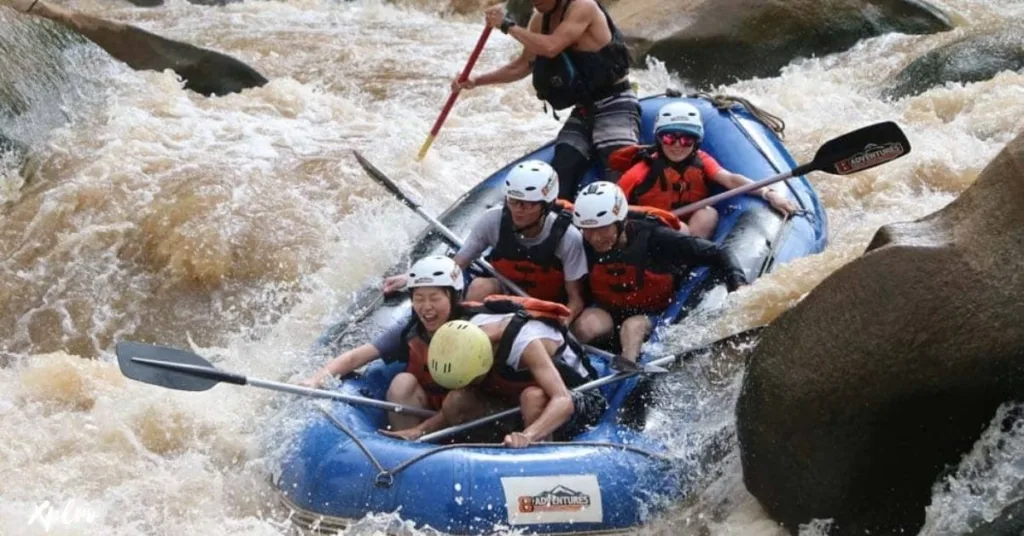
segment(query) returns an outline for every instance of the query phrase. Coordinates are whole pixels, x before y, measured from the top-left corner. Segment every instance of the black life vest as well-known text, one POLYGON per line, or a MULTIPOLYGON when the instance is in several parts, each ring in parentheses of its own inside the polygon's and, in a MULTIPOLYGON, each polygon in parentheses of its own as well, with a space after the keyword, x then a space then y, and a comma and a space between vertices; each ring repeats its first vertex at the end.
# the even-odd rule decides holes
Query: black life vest
MULTIPOLYGON (((597 52, 578 51, 568 48, 554 58, 536 57, 533 66, 533 85, 539 98, 549 103, 556 111, 580 104, 590 108, 597 101, 628 90, 630 86, 627 81, 617 82, 629 73, 629 53, 622 35, 602 5, 597 3, 605 17, 612 35, 611 41, 597 52)), ((542 34, 550 34, 551 17, 557 7, 542 17, 542 34)), ((561 14, 564 20, 567 9, 573 0, 566 0, 561 14)))

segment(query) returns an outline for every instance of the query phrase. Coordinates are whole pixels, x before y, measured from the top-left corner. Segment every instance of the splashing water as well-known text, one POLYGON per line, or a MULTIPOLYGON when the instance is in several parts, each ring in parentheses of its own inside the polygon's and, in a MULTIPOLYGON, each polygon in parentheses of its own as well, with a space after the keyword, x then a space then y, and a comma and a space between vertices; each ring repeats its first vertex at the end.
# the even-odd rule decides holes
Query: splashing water
MULTIPOLYGON (((413 159, 481 29, 479 16, 451 17, 438 1, 332 3, 313 0, 238 3, 212 9, 177 1, 147 11, 104 0, 77 0, 70 7, 136 25, 164 36, 226 52, 256 67, 271 83, 239 94, 207 99, 186 91, 172 72, 134 72, 93 45, 50 24, 0 7, 0 131, 28 149, 0 168, 0 534, 283 534, 290 526, 267 481, 277 450, 294 426, 277 395, 256 389, 221 386, 204 393, 172 392, 122 379, 112 359, 113 344, 124 338, 196 350, 227 370, 283 381, 313 370, 309 346, 360 289, 397 261, 425 224, 364 176, 349 153, 360 149, 436 215, 489 172, 555 136, 560 124, 543 113, 527 82, 464 92, 424 162, 413 159)), ((717 91, 743 96, 787 121, 787 145, 798 161, 807 161, 822 142, 859 126, 889 118, 903 125, 915 148, 911 156, 849 178, 812 176, 830 216, 831 244, 823 254, 795 261, 729 297, 724 315, 711 322, 688 321, 670 331, 666 346, 683 349, 771 321, 836 269, 859 255, 879 225, 918 218, 940 208, 969 186, 983 166, 1024 127, 1024 74, 1005 72, 986 82, 941 87, 894 103, 879 99, 884 80, 921 54, 962 34, 1007 19, 1024 20, 1019 1, 948 0, 937 4, 963 19, 963 28, 933 36, 888 35, 863 41, 847 52, 793 62, 777 77, 739 82, 717 91)), ((778 528, 743 488, 732 425, 733 404, 743 360, 708 360, 667 388, 687 396, 651 412, 652 433, 673 434, 683 413, 693 441, 720 442, 725 457, 701 476, 707 486, 643 533, 779 534, 778 528)), ((1019 479, 1012 456, 988 456, 1000 476, 982 493, 966 492, 989 473, 965 471, 934 496, 942 507, 930 512, 926 535, 959 531, 1011 501, 1019 479)), ((684 86, 656 60, 634 74, 643 95, 684 86)), ((397 514, 365 518, 347 532, 423 534, 397 514)), ((519 51, 515 41, 495 33, 476 69, 496 68, 519 51)), ((1021 438, 995 425, 978 444, 1020 450, 1021 438)), ((823 519, 801 529, 804 534, 824 534, 828 521, 823 519)))

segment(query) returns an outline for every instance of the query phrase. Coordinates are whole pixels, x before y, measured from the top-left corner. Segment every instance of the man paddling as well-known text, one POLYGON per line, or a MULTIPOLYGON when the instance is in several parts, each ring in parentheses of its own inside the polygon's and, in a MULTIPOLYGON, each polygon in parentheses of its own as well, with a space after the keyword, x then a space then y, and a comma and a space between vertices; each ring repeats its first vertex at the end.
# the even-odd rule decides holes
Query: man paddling
POLYGON ((606 180, 616 181, 620 173, 607 167, 609 156, 619 148, 636 144, 639 138, 641 108, 628 80, 628 52, 621 34, 601 5, 596 0, 534 0, 535 11, 527 28, 518 27, 501 5, 487 9, 486 23, 513 37, 524 46, 522 53, 510 63, 494 71, 452 83, 453 90, 470 89, 478 86, 511 83, 532 74, 533 84, 539 98, 558 110, 576 106, 557 137, 554 157, 551 163, 560 178, 560 198, 573 200, 579 183, 595 156, 603 163, 606 180))

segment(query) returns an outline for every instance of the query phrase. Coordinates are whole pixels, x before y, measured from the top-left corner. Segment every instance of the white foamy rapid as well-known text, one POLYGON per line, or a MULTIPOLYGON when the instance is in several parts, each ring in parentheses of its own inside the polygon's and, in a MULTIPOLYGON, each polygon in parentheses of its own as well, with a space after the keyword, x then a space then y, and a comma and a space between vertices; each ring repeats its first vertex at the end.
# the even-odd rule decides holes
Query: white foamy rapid
MULTIPOLYGON (((312 371, 308 348, 363 284, 376 282, 425 225, 363 175, 349 152, 358 148, 437 214, 488 173, 552 137, 559 127, 531 93, 528 82, 464 92, 425 161, 413 159, 481 29, 480 18, 444 15, 443 2, 246 2, 213 9, 174 1, 164 7, 142 10, 109 0, 81 0, 68 7, 136 25, 168 37, 224 51, 254 66, 271 80, 266 86, 221 98, 205 98, 186 91, 172 73, 135 72, 79 40, 52 37, 51 25, 0 8, 5 77, 26 102, 21 114, 0 124, 30 148, 26 166, 0 166, 0 534, 283 534, 290 528, 267 482, 278 440, 291 424, 274 411, 282 398, 257 389, 221 385, 205 393, 172 392, 127 380, 119 374, 111 352, 118 339, 147 340, 198 351, 225 368, 261 378, 286 379, 312 371)), ((780 76, 721 87, 718 92, 744 96, 787 121, 787 144, 798 161, 806 161, 825 140, 874 121, 894 119, 906 130, 915 149, 909 157, 850 178, 812 177, 830 214, 831 244, 822 255, 796 261, 728 298, 725 320, 673 329, 669 344, 684 347, 765 323, 796 302, 827 275, 858 255, 879 225, 921 217, 949 203, 1024 125, 1024 74, 1004 73, 987 82, 943 87, 893 103, 878 98, 886 78, 922 53, 973 28, 1024 17, 1019 1, 946 0, 938 3, 964 20, 961 30, 934 36, 889 35, 865 41, 844 53, 793 63, 780 76)), ((708 473, 706 490, 648 529, 649 533, 775 534, 777 529, 745 491, 734 453, 708 473)), ((999 506, 1020 477, 997 479, 983 500, 966 493, 977 470, 935 496, 945 506, 929 513, 929 535, 999 506)), ((693 426, 728 436, 739 366, 706 364, 708 400, 693 426)), ((644 95, 683 85, 655 62, 634 74, 644 95)), ((495 32, 476 69, 493 69, 519 51, 514 41, 495 32)), ((394 526, 390 517, 367 518, 350 532, 362 534, 394 526)), ((993 431, 981 443, 1003 440, 1021 449, 1019 436, 993 431)), ((1020 474, 997 466, 997 475, 1020 474)))

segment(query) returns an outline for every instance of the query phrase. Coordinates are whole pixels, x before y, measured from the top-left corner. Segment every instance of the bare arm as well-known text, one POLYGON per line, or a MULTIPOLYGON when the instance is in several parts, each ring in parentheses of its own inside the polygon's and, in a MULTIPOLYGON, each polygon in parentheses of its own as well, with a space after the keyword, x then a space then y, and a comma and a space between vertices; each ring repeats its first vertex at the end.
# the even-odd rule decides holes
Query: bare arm
POLYGON ((364 344, 355 348, 345 352, 336 357, 315 373, 313 377, 302 383, 315 387, 319 387, 328 378, 335 376, 341 376, 353 371, 375 359, 380 355, 378 350, 373 344, 364 344))
POLYGON ((582 311, 584 307, 582 279, 572 281, 566 281, 565 286, 568 297, 567 307, 572 311, 570 322, 575 320, 582 311))
MULTIPOLYGON (((753 190, 750 193, 761 196, 771 204, 771 206, 785 214, 797 211, 799 207, 784 195, 770 186, 766 186, 761 188, 753 190)), ((710 178, 729 189, 740 187, 754 182, 753 180, 741 174, 730 172, 722 168, 710 178)))
POLYGON ((509 83, 523 79, 531 73, 531 66, 532 56, 524 50, 515 60, 498 69, 473 78, 472 83, 473 86, 479 86, 501 84, 509 83))
POLYGON ((534 379, 547 395, 549 400, 541 414, 532 424, 524 429, 523 433, 532 441, 549 436, 572 416, 574 408, 570 392, 559 374, 541 340, 533 340, 526 347, 521 358, 521 362, 528 367, 534 379))
POLYGON ((589 1, 579 0, 569 5, 560 24, 550 35, 545 35, 540 32, 539 24, 535 30, 532 19, 529 30, 516 26, 510 28, 508 34, 523 44, 526 51, 536 56, 553 58, 574 44, 581 38, 597 15, 602 15, 596 3, 589 1))
MULTIPOLYGON (((496 70, 478 76, 471 79, 470 87, 508 83, 520 80, 531 74, 532 70, 531 64, 536 55, 524 47, 523 51, 515 60, 496 70)), ((529 23, 531 29, 535 28, 539 32, 541 19, 535 12, 529 23)))

